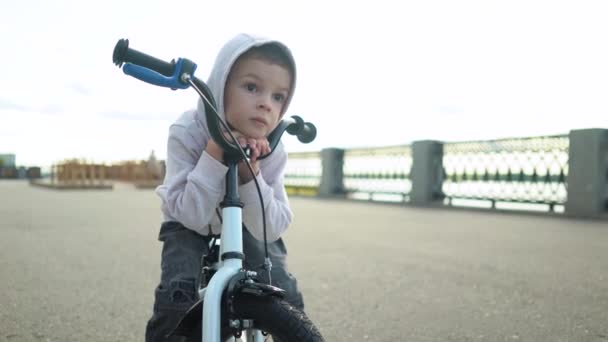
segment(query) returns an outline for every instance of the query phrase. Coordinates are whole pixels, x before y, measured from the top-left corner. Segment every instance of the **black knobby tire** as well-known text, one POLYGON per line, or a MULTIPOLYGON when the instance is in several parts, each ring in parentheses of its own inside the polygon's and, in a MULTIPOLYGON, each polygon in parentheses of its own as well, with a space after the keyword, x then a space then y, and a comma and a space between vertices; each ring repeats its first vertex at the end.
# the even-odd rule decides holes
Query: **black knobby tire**
MULTIPOLYGON (((325 341, 318 330, 306 315, 285 301, 277 297, 270 296, 264 297, 258 297, 246 294, 238 294, 234 304, 236 315, 240 318, 253 320, 253 328, 261 330, 269 334, 282 342, 320 342, 325 341)), ((225 326, 222 329, 222 339, 224 340, 232 336, 225 326)))

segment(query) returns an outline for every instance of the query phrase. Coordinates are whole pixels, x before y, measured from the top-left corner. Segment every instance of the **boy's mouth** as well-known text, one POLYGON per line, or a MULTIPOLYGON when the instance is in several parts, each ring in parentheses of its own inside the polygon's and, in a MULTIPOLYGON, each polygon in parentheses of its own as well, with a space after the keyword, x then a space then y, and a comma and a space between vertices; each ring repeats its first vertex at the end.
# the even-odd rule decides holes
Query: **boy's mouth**
POLYGON ((256 125, 263 126, 268 126, 268 125, 267 121, 263 118, 259 117, 255 117, 251 119, 256 125))

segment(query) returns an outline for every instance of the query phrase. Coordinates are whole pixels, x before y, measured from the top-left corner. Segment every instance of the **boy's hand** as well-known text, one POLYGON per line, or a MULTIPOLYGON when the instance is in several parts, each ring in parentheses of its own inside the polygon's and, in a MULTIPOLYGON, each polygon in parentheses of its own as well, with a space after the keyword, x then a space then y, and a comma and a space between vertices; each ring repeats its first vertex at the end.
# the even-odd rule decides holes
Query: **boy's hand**
MULTIPOLYGON (((256 176, 259 172, 259 168, 257 158, 270 152, 270 148, 268 140, 265 138, 258 138, 258 139, 246 137, 237 132, 233 132, 233 133, 242 148, 249 147, 250 151, 250 163, 256 176)), ((210 139, 205 150, 210 155, 215 159, 223 163, 223 149, 212 139, 210 139)), ((254 179, 249 169, 244 161, 239 162, 239 179, 241 184, 244 184, 254 179)), ((230 140, 229 136, 226 137, 230 140)))
POLYGON ((205 150, 212 157, 220 162, 223 162, 223 150, 213 139, 209 139, 207 146, 205 150))
MULTIPOLYGON (((237 137, 239 142, 242 147, 249 147, 250 151, 250 163, 255 175, 259 174, 259 168, 257 158, 270 152, 270 148, 268 140, 265 138, 261 138, 257 139, 253 138, 249 138, 242 136, 237 137)), ((241 161, 239 164, 239 179, 241 184, 245 184, 252 180, 254 176, 251 173, 249 169, 246 165, 245 161, 241 161)))

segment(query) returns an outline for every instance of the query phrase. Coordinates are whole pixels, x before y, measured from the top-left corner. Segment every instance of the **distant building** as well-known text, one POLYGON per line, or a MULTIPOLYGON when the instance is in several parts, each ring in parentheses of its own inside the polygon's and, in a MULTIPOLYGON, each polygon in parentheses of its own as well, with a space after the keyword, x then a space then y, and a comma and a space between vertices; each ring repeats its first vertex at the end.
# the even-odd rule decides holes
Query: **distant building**
POLYGON ((36 179, 41 178, 41 168, 39 167, 29 167, 26 171, 26 178, 31 179, 36 179))
POLYGON ((149 176, 156 180, 161 179, 165 176, 164 175, 163 165, 156 159, 155 152, 152 150, 148 160, 146 163, 147 170, 149 174, 149 176))
POLYGON ((16 162, 15 154, 0 154, 0 179, 37 179, 42 177, 41 168, 36 166, 30 167, 21 166, 17 167, 16 162))
POLYGON ((16 167, 16 161, 15 154, 0 154, 0 167, 3 167, 12 168, 16 167))

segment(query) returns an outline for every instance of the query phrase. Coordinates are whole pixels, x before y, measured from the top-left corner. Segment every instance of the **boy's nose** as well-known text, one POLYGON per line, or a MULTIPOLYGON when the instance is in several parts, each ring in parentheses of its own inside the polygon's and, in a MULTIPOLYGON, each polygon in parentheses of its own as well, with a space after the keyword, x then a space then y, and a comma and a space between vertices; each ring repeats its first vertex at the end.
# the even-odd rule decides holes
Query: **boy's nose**
POLYGON ((258 108, 260 108, 266 110, 270 110, 271 108, 271 104, 270 102, 271 100, 269 96, 261 96, 258 102, 258 108))

